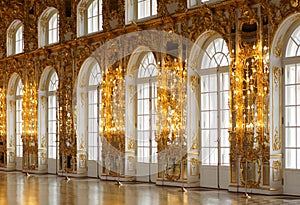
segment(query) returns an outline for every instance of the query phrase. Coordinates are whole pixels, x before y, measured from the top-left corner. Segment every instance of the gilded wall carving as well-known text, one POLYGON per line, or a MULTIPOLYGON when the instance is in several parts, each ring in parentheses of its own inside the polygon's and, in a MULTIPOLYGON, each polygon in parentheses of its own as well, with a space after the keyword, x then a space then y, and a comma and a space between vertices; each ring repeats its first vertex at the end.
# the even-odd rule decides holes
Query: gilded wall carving
MULTIPOLYGON (((158 0, 158 17, 145 22, 139 22, 138 25, 132 24, 125 26, 124 17, 125 8, 123 0, 103 1, 103 32, 79 38, 76 37, 76 16, 78 0, 71 1, 45 0, 30 1, 0 0, 0 71, 0 79, 6 79, 1 81, 0 87, 6 88, 11 75, 15 72, 20 75, 24 84, 33 83, 38 87, 42 71, 48 66, 52 66, 57 71, 59 78, 59 111, 60 155, 63 163, 62 167, 66 167, 68 159, 73 164, 67 171, 76 172, 77 137, 74 129, 76 116, 75 103, 76 105, 75 85, 76 79, 83 62, 101 45, 117 36, 139 30, 147 30, 156 29, 180 34, 194 41, 207 30, 214 30, 221 34, 229 45, 230 50, 235 49, 235 36, 240 26, 237 21, 250 23, 257 22, 257 11, 251 5, 255 3, 262 5, 262 25, 264 33, 267 27, 270 32, 261 39, 262 46, 269 46, 264 42, 271 42, 276 30, 285 17, 299 11, 299 1, 293 0, 270 1, 266 0, 255 1, 235 0, 224 1, 219 4, 210 5, 202 4, 199 8, 187 9, 186 0, 158 0), (60 14, 60 43, 38 49, 38 18, 47 7, 54 7, 58 9, 60 14), (20 19, 24 24, 24 53, 6 58, 6 30, 14 19, 20 19), (242 15, 237 20, 237 12, 242 15)), ((117 112, 114 106, 103 109, 107 114, 104 118, 111 123, 112 130, 108 131, 102 126, 105 131, 102 138, 103 142, 114 142, 113 147, 121 152, 125 151, 125 137, 122 126, 123 118, 116 124, 111 121, 124 114, 124 110, 117 112)), ((235 137, 240 134, 231 129, 230 142, 235 146, 231 146, 232 153, 238 153, 246 143, 255 145, 253 150, 263 152, 267 156, 269 147, 268 124, 265 123, 266 129, 257 128, 259 134, 257 138, 243 141, 239 138, 236 142, 235 137)), ((119 68, 116 80, 120 83, 127 70, 128 59, 109 67, 101 66, 107 72, 105 78, 113 78, 119 68)), ((125 99, 124 95, 119 96, 114 86, 108 82, 104 86, 112 96, 102 96, 107 101, 121 102, 125 99)), ((108 165, 120 168, 117 150, 104 148, 103 153, 111 151, 113 158, 104 158, 108 165)), ((114 54, 121 49, 117 41, 114 47, 110 49, 105 58, 108 64, 115 62, 119 56, 114 54)), ((162 135, 157 138, 159 149, 164 149, 169 142, 177 139, 168 139, 167 135, 162 135)), ((247 58, 253 53, 246 53, 252 48, 243 43, 241 53, 247 58)), ((284 39, 280 39, 280 42, 275 49, 275 56, 280 57, 284 39)), ((141 39, 133 39, 128 46, 128 50, 139 45, 141 39)), ((268 103, 267 99, 258 97, 256 101, 259 108, 268 103)), ((265 113, 268 107, 258 111, 260 120, 267 121, 265 113)), ((267 95, 269 91, 268 84, 263 84, 257 89, 267 95), (263 87, 267 87, 265 92, 263 87)), ((175 173, 165 173, 171 179, 177 179, 178 173, 175 169, 175 173)), ((28 159, 28 167, 35 169, 37 163, 28 159)), ((257 77, 257 81, 269 82, 266 76, 257 77)), ((261 162, 252 159, 253 169, 261 162)), ((276 132, 273 136, 273 142, 278 142, 276 132)), ((278 74, 274 73, 274 84, 278 85, 276 78, 278 74)), ((245 170, 246 165, 240 163, 239 168, 245 170)), ((38 150, 31 148, 31 154, 35 154, 38 150)), ((79 166, 85 165, 81 156, 79 166)), ((256 174, 253 178, 256 184, 258 179, 256 174)), ((195 141, 193 148, 200 147, 195 141)), ((237 156, 231 155, 232 159, 237 160, 237 156)), ((166 67, 172 64, 166 60, 166 67)), ((243 112, 237 116, 243 119, 243 112)), ((241 94, 237 99, 241 100, 243 96, 241 94)), ((128 148, 133 148, 130 142, 128 148)), ((32 141, 37 142, 36 136, 32 141)), ((33 131, 38 131, 36 126, 33 131)), ((29 150, 29 145, 24 150, 29 150)), ((36 104, 32 108, 37 109, 36 104)), ((253 151, 252 156, 257 153, 253 151)), ((15 146, 11 141, 10 145, 15 146)), ((243 37, 247 38, 247 33, 243 37)), ((273 147, 278 148, 277 144, 273 147)))

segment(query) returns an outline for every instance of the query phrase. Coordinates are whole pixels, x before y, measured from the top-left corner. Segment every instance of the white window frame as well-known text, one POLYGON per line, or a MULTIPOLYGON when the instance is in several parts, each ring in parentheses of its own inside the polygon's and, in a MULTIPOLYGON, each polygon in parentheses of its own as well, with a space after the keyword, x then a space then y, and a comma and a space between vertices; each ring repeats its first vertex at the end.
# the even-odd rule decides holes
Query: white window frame
POLYGON ((98 150, 99 140, 99 121, 98 123, 99 117, 99 113, 98 111, 101 104, 101 93, 99 93, 99 86, 101 82, 101 77, 100 66, 96 63, 94 63, 91 67, 90 69, 89 82, 87 89, 88 93, 88 109, 87 111, 88 115, 87 120, 88 118, 88 129, 87 134, 88 138, 87 142, 88 148, 88 160, 92 160, 96 161, 98 160, 98 156, 99 148, 98 150))
POLYGON ((39 19, 38 30, 38 39, 39 47, 41 47, 51 45, 58 43, 59 43, 59 13, 57 9, 52 7, 48 8, 42 13, 42 14, 39 19), (55 38, 50 34, 55 33, 55 38), (56 24, 54 25, 49 23, 56 22, 56 24), (55 18, 57 19, 52 19, 55 18))
POLYGON ((155 140, 155 135, 154 133, 156 129, 155 122, 156 118, 156 114, 155 110, 157 99, 157 79, 156 77, 158 73, 155 58, 152 52, 147 52, 143 57, 140 64, 136 81, 137 89, 137 110, 136 114, 137 120, 137 162, 146 163, 157 163, 157 143, 155 140), (145 98, 145 88, 148 94, 145 98), (149 122, 144 122, 145 118, 149 120, 149 122), (148 105, 148 108, 144 108, 145 105, 148 105), (143 109, 141 107, 143 103, 143 109), (147 127, 147 129, 144 128, 147 127))
POLYGON ((283 114, 284 118, 283 129, 284 136, 285 158, 285 169, 294 170, 300 170, 300 141, 299 137, 300 131, 300 72, 300 40, 299 36, 300 32, 300 24, 292 32, 288 41, 285 48, 285 54, 283 60, 284 75, 283 82, 283 114), (294 67, 294 73, 287 72, 290 66, 290 68, 294 67), (290 114, 293 119, 289 119, 289 117, 287 117, 288 113, 290 114), (294 92, 287 92, 288 88, 290 91, 294 90, 294 92), (289 79, 288 76, 295 79, 289 79), (292 50, 288 49, 292 46, 292 50), (291 112, 287 112, 287 110, 291 110, 291 112), (294 157, 290 156, 292 153, 294 157), (290 52, 294 51, 294 53, 290 52))
POLYGON ((103 30, 103 20, 102 7, 103 9, 102 3, 103 5, 102 0, 81 0, 77 7, 77 35, 78 37, 99 32, 103 30), (93 6, 93 4, 96 4, 97 8, 97 13, 95 16, 91 17, 89 17, 89 15, 88 11, 91 6, 93 6), (90 18, 93 18, 97 23, 98 27, 96 28, 93 27, 92 31, 89 31, 89 23, 88 23, 90 18))
MULTIPOLYGON (((126 0, 125 5, 125 23, 128 24, 141 20, 147 19, 149 18, 153 18, 157 16, 157 11, 158 13, 157 6, 157 0, 126 0), (148 3, 149 8, 148 13, 147 13, 142 16, 138 13, 142 10, 138 8, 140 7, 138 6, 142 6, 143 3, 148 3)), ((144 6, 143 8, 145 8, 144 6)))
POLYGON ((22 103, 23 87, 21 79, 19 79, 17 83, 15 98, 16 107, 16 111, 15 115, 16 115, 15 119, 16 127, 16 157, 23 157, 23 151, 22 132, 23 122, 22 111, 22 103))
POLYGON ((19 20, 14 20, 9 27, 7 31, 7 56, 9 56, 17 54, 24 52, 24 40, 23 35, 24 27, 21 21, 19 20), (20 31, 20 33, 22 34, 18 35, 20 31), (18 38, 19 37, 21 38, 18 38))
POLYGON ((201 157, 202 165, 210 165, 215 166, 219 165, 224 166, 229 166, 230 161, 229 156, 230 149, 228 129, 229 117, 229 111, 228 102, 221 102, 225 101, 226 95, 229 97, 229 87, 230 83, 229 76, 229 65, 230 61, 228 48, 225 41, 221 38, 215 38, 215 37, 207 42, 205 47, 201 62, 201 69, 199 70, 200 76, 200 91, 199 89, 200 97, 200 125, 201 157), (214 76, 217 83, 213 83, 215 86, 215 90, 208 89, 204 91, 206 83, 209 88, 212 78, 204 82, 205 77, 213 77, 214 76), (215 115, 215 120, 211 121, 203 118, 205 113, 209 115, 209 119, 214 111, 215 115), (226 76, 228 88, 224 89, 221 84, 223 81, 222 75, 226 76), (222 50, 216 50, 216 43, 219 40, 223 41, 222 50), (207 132, 208 132, 208 139, 201 134, 207 132), (213 53, 207 50, 209 47, 214 48, 213 53), (215 132, 216 136, 210 136, 211 132, 215 132), (214 59, 216 60, 213 66, 211 65, 214 59), (209 99, 214 96, 216 96, 214 100, 209 99), (210 100, 216 102, 216 103, 211 104, 210 100), (205 155, 205 150, 209 151, 205 155), (223 58, 217 59, 223 55, 223 58), (207 100, 205 104, 203 100, 207 100), (216 157, 213 160, 212 156, 216 157), (205 63, 209 61, 208 65, 205 63), (209 105, 207 108, 207 102, 209 105))
POLYGON ((59 116, 57 115, 59 114, 58 109, 57 93, 59 82, 57 74, 54 70, 49 76, 48 89, 47 96, 48 100, 47 113, 47 124, 48 144, 48 158, 53 159, 57 159, 57 142, 59 141, 58 130, 57 128, 59 116))

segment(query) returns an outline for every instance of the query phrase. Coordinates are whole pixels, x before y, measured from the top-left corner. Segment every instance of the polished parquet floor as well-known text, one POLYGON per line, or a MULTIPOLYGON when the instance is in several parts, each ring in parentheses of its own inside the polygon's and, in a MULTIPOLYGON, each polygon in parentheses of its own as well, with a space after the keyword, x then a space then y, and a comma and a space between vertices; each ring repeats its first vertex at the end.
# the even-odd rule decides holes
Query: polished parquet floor
POLYGON ((167 187, 157 186, 153 184, 145 183, 125 183, 121 186, 115 185, 115 182, 100 181, 99 179, 87 178, 73 178, 69 181, 64 180, 64 178, 53 175, 31 175, 29 178, 20 172, 0 172, 0 205, 53 205, 57 204, 94 205, 98 204, 105 205, 144 205, 151 204, 155 205, 162 204, 169 204, 173 205, 180 204, 189 204, 222 205, 231 204, 235 205, 246 204, 270 204, 274 205, 285 204, 300 204, 300 197, 282 196, 251 195, 251 199, 244 199, 242 193, 231 193, 225 190, 208 189, 198 188, 189 188, 187 193, 180 192, 178 187, 167 187))

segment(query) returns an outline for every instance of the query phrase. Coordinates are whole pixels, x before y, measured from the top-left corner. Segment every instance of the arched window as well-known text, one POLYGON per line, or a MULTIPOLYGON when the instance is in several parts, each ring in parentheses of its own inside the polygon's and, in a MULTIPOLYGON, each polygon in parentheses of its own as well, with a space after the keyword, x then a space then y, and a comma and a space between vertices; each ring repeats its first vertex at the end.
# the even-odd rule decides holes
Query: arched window
POLYGON ((8 56, 21 53, 23 52, 24 43, 23 36, 23 25, 20 20, 16 20, 12 22, 7 31, 7 56, 8 56))
POLYGON ((23 157, 23 151, 22 134, 22 125, 23 121, 22 116, 22 103, 23 85, 21 79, 19 79, 18 82, 15 96, 16 108, 16 121, 15 119, 16 127, 16 156, 19 157, 23 157))
POLYGON ((290 37, 287 44, 284 61, 284 91, 285 95, 284 100, 284 121, 285 143, 285 169, 300 169, 300 112, 300 26, 298 26, 293 32, 290 37))
POLYGON ((88 34, 96 32, 101 31, 103 26, 102 5, 102 0, 81 0, 82 1, 78 4, 77 15, 78 13, 78 18, 77 20, 78 24, 77 33, 78 31, 78 36, 82 36, 88 34))
POLYGON ((99 114, 98 111, 98 107, 100 103, 98 88, 98 85, 100 85, 101 79, 100 67, 96 62, 92 67, 90 72, 88 88, 88 160, 98 160, 98 143, 99 137, 98 128, 99 130, 98 122, 98 118, 99 114))
POLYGON ((38 27, 39 33, 39 39, 38 37, 39 47, 40 47, 57 43, 59 42, 59 17, 58 10, 52 7, 47 9, 42 13, 42 14, 39 19, 39 23, 38 27))
POLYGON ((207 3, 212 4, 216 3, 220 1, 223 1, 221 0, 187 0, 187 4, 188 8, 191 8, 199 6, 204 3, 207 3))
POLYGON ((156 111, 157 87, 157 82, 156 78, 157 74, 156 62, 153 53, 148 52, 143 58, 138 69, 137 88, 137 157, 137 161, 147 163, 157 163, 157 154, 156 156, 157 148, 157 144, 155 140, 155 124, 156 116, 155 109, 156 111))
POLYGON ((137 21, 137 20, 145 18, 150 17, 157 15, 157 0, 126 0, 125 9, 126 7, 126 22, 127 24, 132 22, 133 21, 137 21))
POLYGON ((221 38, 217 38, 207 43, 203 54, 200 72, 200 114, 201 148, 201 159, 203 165, 215 165, 219 164, 224 165, 229 165, 229 139, 228 133, 229 111, 228 102, 230 78, 229 77, 229 52, 225 41, 221 38))
POLYGON ((57 136, 57 123, 58 115, 57 117, 58 112, 57 97, 57 93, 59 81, 58 78, 57 73, 53 71, 51 75, 50 74, 50 78, 48 86, 48 136, 48 158, 52 159, 56 159, 57 155, 56 151, 57 153, 56 141, 58 141, 57 136))

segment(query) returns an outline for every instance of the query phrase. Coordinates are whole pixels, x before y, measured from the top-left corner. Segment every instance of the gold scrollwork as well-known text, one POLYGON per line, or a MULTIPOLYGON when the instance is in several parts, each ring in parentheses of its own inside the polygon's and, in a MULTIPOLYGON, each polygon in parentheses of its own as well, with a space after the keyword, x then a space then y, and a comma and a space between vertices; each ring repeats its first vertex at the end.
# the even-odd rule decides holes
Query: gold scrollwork
POLYGON ((15 153, 14 152, 10 152, 9 155, 9 163, 15 163, 15 153))
POLYGON ((132 103, 134 99, 135 90, 135 86, 133 85, 129 85, 129 92, 130 102, 132 103))
POLYGON ((199 79, 197 76, 190 76, 190 82, 191 90, 195 93, 197 90, 199 79))
POLYGON ((189 161, 191 162, 190 171, 190 175, 193 176, 198 176, 199 172, 198 160, 195 158, 193 158, 189 161))
POLYGON ((131 136, 128 141, 128 146, 127 144, 128 150, 134 150, 135 148, 135 139, 131 136))
POLYGON ((80 168, 86 168, 86 155, 84 154, 80 154, 79 157, 79 164, 80 168))
POLYGON ((41 137, 41 148, 45 148, 46 146, 46 139, 44 135, 41 137))
POLYGON ((127 171, 134 171, 135 169, 135 158, 133 156, 129 156, 127 159, 128 163, 127 169, 129 170, 127 171))
POLYGON ((47 99, 46 96, 41 96, 41 104, 43 109, 45 109, 47 99))
POLYGON ((284 41, 283 43, 282 37, 280 37, 274 49, 274 53, 275 57, 279 57, 278 58, 282 56, 282 48, 284 41))
POLYGON ((272 179, 274 182, 277 181, 281 181, 282 179, 282 162, 278 160, 274 161, 273 162, 272 167, 273 173, 272 171, 273 175, 272 173, 272 179))
POLYGON ((280 82, 280 78, 281 68, 277 67, 274 67, 273 72, 273 81, 276 89, 277 87, 278 89, 280 82))
POLYGON ((243 185, 244 184, 245 186, 253 188, 258 186, 260 184, 261 176, 261 163, 259 159, 249 159, 243 158, 241 161, 240 166, 240 170, 241 170, 240 174, 240 178, 243 185))
POLYGON ((194 150, 198 150, 198 139, 196 135, 193 139, 191 146, 191 148, 189 149, 194 150))
POLYGON ((46 165, 47 164, 47 160, 46 153, 41 153, 41 160, 40 158, 41 162, 40 160, 41 165, 46 165))
POLYGON ((299 4, 299 0, 290 0, 290 2, 291 6, 295 8, 296 6, 297 8, 299 4))
POLYGON ((281 138, 279 134, 278 127, 277 129, 276 127, 275 132, 273 136, 273 150, 276 151, 280 150, 281 148, 281 138))

